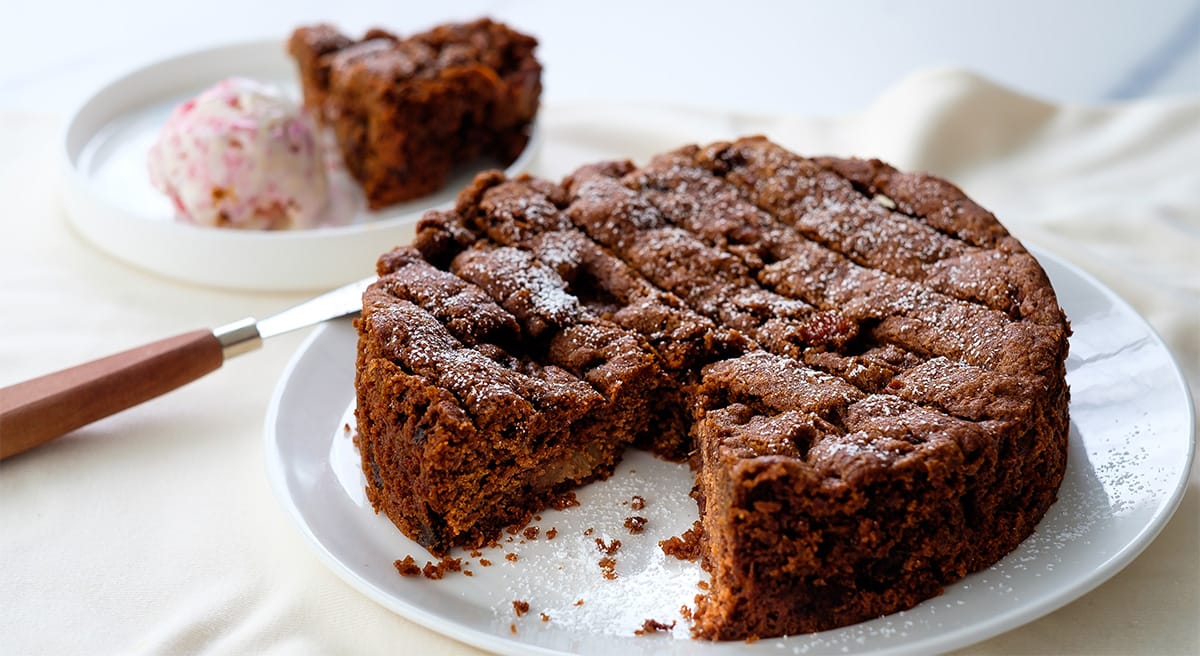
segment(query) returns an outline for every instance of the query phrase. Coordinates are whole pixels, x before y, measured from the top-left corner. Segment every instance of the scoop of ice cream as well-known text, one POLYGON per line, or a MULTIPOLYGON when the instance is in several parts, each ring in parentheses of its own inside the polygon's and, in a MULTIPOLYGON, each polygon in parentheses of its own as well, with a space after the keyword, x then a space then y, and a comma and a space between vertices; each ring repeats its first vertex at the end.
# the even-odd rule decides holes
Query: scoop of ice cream
POLYGON ((262 229, 305 227, 313 225, 328 202, 328 181, 320 137, 313 122, 276 87, 243 78, 228 78, 176 108, 164 126, 158 141, 150 150, 148 163, 151 182, 171 198, 181 219, 205 226, 262 229))

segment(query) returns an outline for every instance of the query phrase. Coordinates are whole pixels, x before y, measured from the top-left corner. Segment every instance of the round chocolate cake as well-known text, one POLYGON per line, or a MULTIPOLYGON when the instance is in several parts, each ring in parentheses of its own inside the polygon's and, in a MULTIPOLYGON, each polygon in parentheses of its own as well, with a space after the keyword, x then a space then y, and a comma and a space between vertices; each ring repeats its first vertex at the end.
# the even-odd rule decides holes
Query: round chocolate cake
POLYGON ((927 175, 902 173, 878 161, 804 158, 759 137, 666 152, 640 168, 623 161, 584 166, 561 182, 483 174, 461 193, 455 209, 425 215, 413 246, 392 251, 378 260, 379 281, 365 293, 357 365, 358 439, 371 502, 407 535, 440 556, 454 546, 480 546, 582 483, 606 477, 628 446, 691 462, 696 470, 702 530, 699 554, 713 581, 694 612, 694 634, 708 639, 742 639, 819 631, 910 608, 951 583, 1000 559, 1029 535, 1055 498, 1066 463, 1068 424, 1065 370, 1069 328, 1042 267, 997 220, 951 184, 927 175))

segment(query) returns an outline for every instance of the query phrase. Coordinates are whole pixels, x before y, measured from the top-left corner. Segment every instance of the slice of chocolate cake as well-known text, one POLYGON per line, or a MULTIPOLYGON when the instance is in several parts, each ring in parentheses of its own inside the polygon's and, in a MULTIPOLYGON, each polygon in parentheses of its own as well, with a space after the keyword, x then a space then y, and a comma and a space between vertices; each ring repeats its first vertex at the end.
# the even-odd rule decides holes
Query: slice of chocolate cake
POLYGON ((693 633, 708 639, 744 639, 824 630, 909 608, 967 574, 993 564, 1028 536, 1054 499, 1065 468, 1068 394, 1064 367, 1069 329, 1042 268, 998 222, 949 183, 924 175, 903 174, 877 161, 801 158, 760 137, 665 153, 641 167, 619 161, 583 167, 559 184, 529 177, 478 176, 452 209, 423 217, 414 244, 380 257, 380 280, 363 297, 357 376, 359 441, 371 502, 406 533, 435 553, 487 543, 505 526, 521 523, 576 485, 609 475, 625 447, 638 447, 695 465, 702 520, 701 558, 713 581, 693 614, 693 633))
POLYGON ((454 166, 486 155, 506 164, 514 160, 526 146, 539 103, 541 67, 535 57, 536 40, 491 20, 482 19, 467 23, 443 25, 405 39, 381 29, 372 29, 360 40, 351 39, 327 24, 301 28, 292 34, 287 48, 298 66, 305 104, 321 121, 333 128, 347 169, 362 186, 372 210, 426 195, 443 187, 454 166))

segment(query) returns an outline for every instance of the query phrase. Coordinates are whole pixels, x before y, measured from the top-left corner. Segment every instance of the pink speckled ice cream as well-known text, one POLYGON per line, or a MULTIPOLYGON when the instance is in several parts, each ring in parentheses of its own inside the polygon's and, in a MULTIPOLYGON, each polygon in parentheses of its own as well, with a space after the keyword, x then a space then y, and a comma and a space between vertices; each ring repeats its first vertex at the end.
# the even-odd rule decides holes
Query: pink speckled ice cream
POLYGON ((152 183, 171 198, 181 219, 206 226, 259 229, 301 228, 314 226, 328 202, 329 183, 317 128, 299 108, 274 87, 243 78, 226 79, 175 109, 149 153, 149 170, 152 183))

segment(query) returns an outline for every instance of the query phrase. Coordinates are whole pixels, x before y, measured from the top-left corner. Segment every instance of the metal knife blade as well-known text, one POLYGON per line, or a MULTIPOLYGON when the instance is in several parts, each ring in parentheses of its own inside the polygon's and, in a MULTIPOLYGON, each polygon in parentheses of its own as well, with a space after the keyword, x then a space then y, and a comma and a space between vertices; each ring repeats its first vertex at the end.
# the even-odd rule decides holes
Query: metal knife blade
POLYGON ((360 311, 362 293, 376 278, 370 277, 344 286, 261 321, 249 318, 212 330, 196 330, 146 344, 106 357, 0 389, 0 460, 23 452, 94 421, 121 411, 177 388, 219 368, 229 358, 255 349, 267 338, 360 311))
POLYGON ((225 359, 254 350, 260 346, 265 339, 310 326, 332 319, 361 312, 363 291, 378 278, 371 276, 340 287, 262 320, 248 318, 219 327, 212 332, 222 346, 222 352, 225 359))

